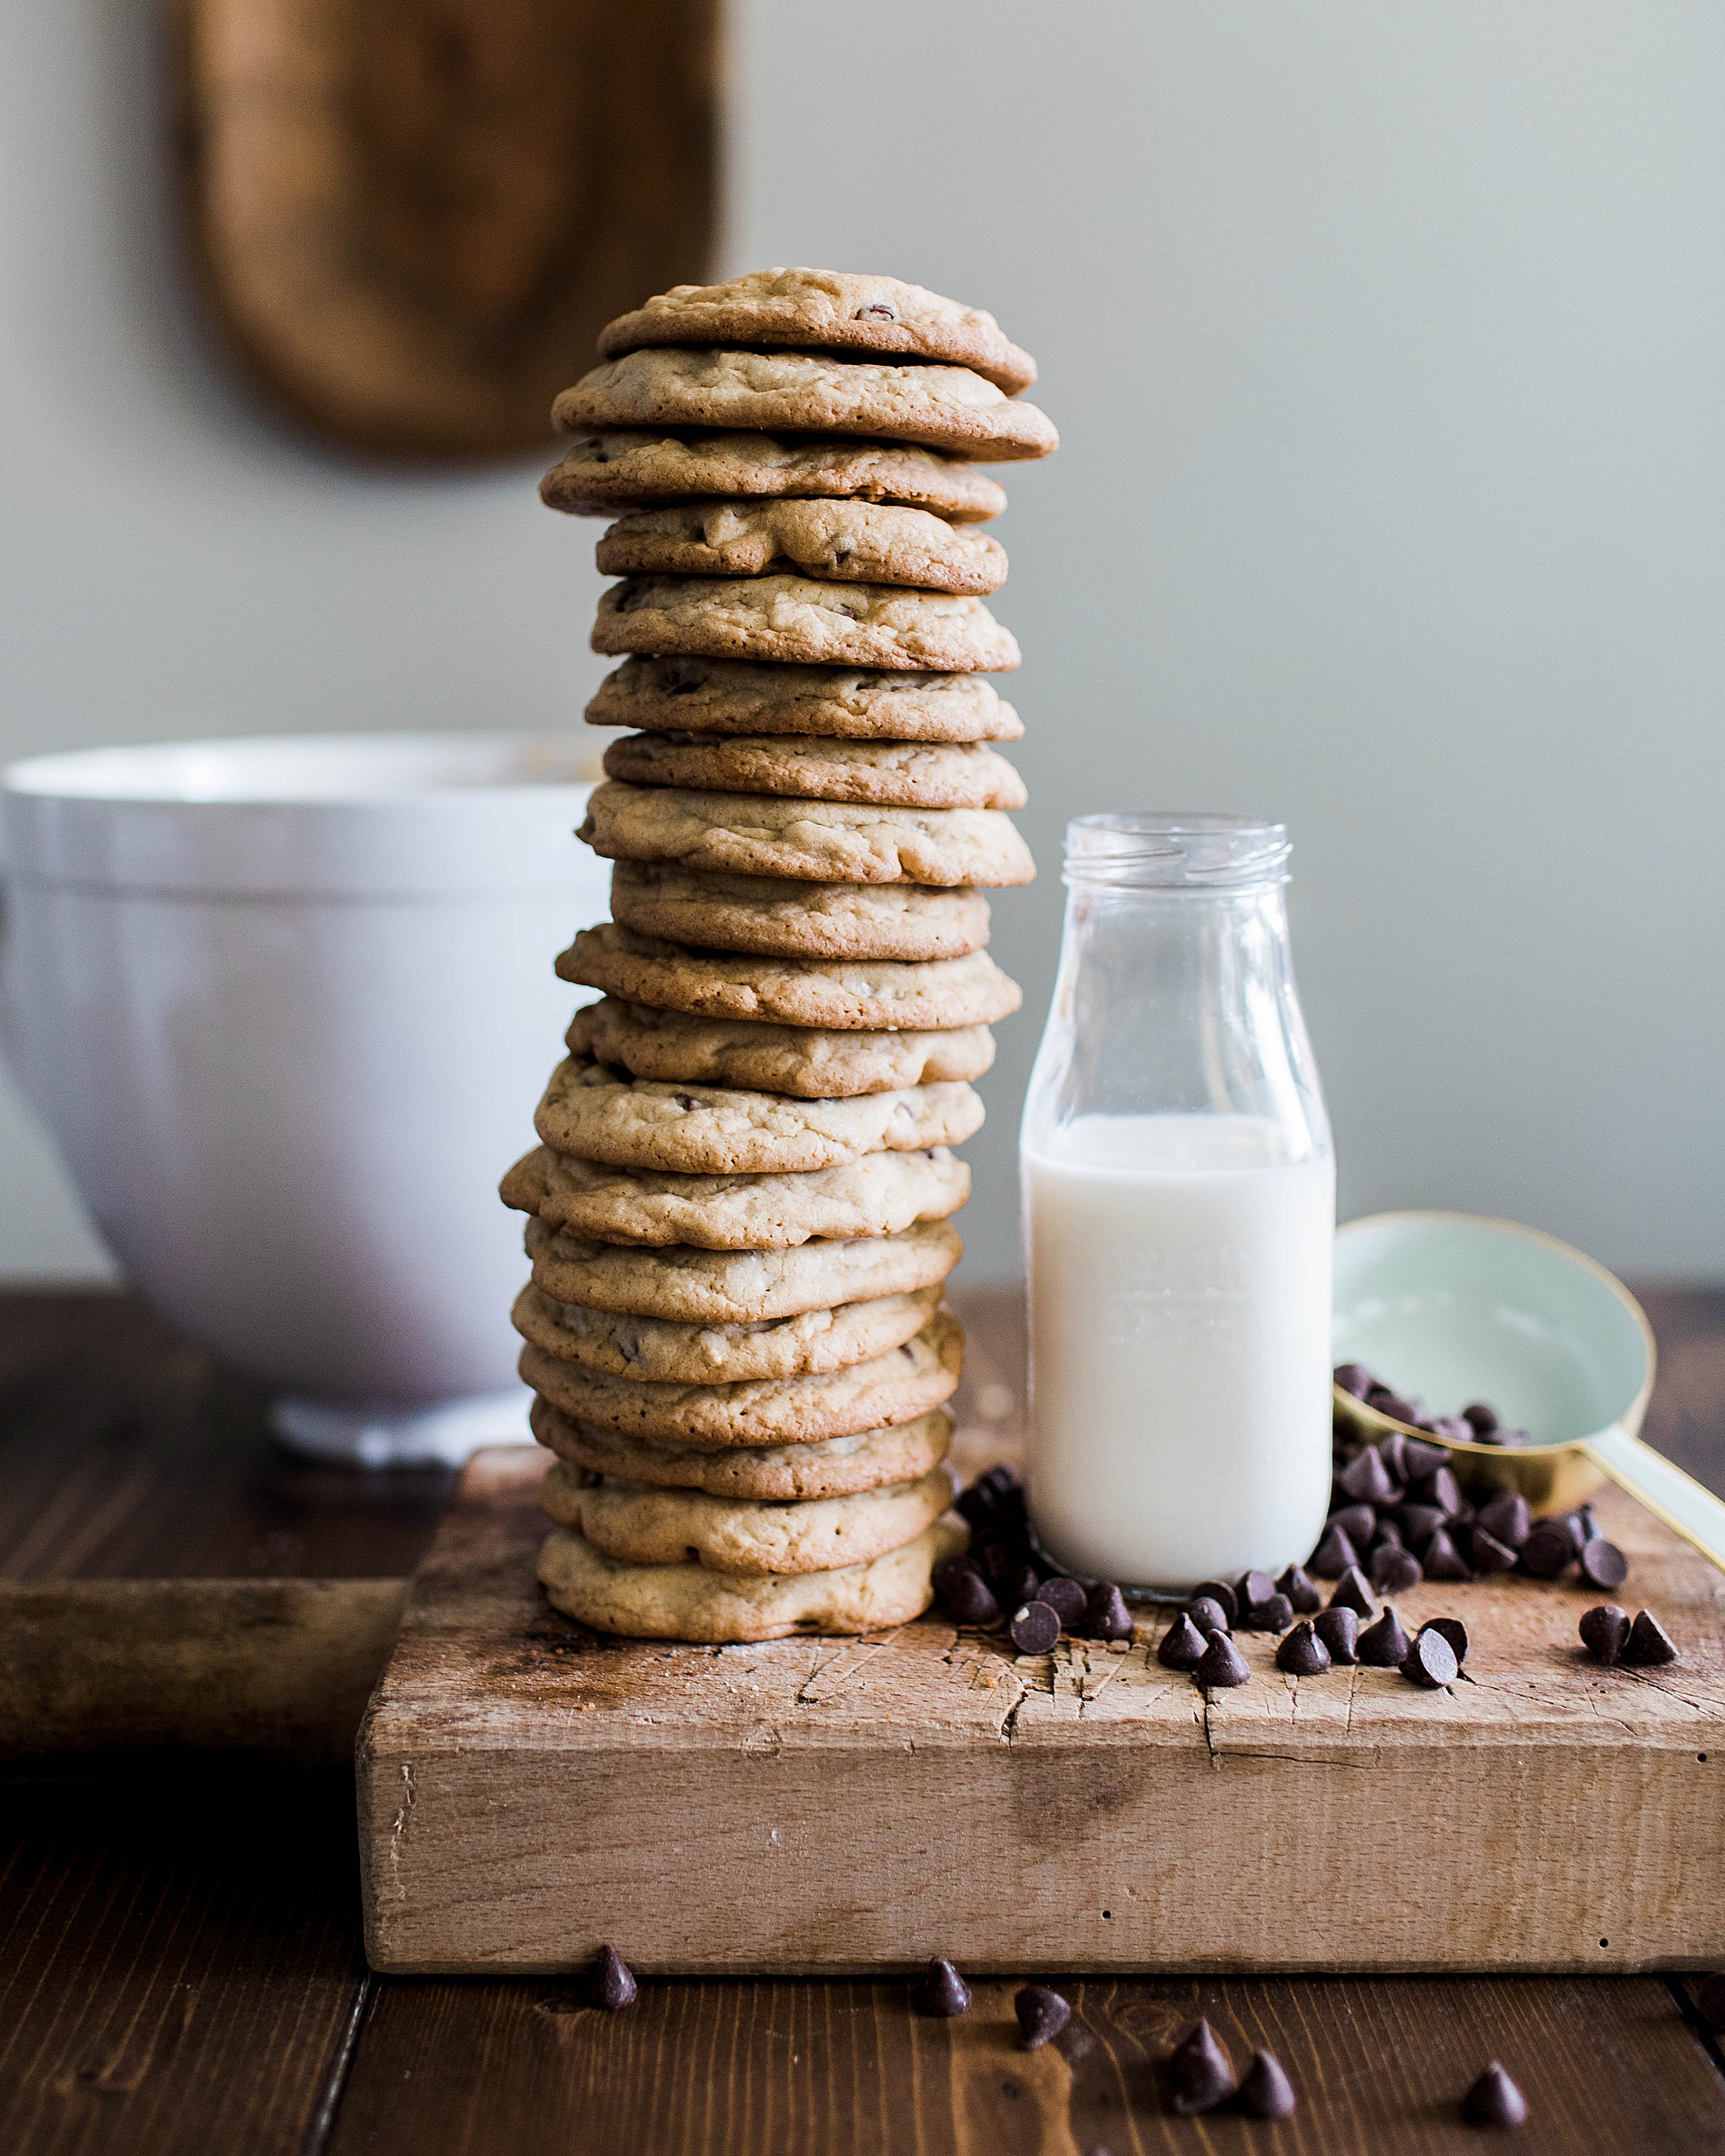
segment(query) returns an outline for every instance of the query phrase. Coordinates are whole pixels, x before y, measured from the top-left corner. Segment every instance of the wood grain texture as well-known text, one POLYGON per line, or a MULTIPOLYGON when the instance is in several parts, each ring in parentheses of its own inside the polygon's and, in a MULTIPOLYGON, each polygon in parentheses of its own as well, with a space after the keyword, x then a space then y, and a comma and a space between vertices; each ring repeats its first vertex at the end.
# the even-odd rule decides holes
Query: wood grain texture
POLYGON ((177 0, 187 217, 206 290, 228 340, 252 376, 300 420, 350 446, 394 456, 493 456, 549 442, 551 398, 589 367, 603 322, 677 281, 702 281, 711 241, 715 191, 716 0, 177 0))
POLYGON ((94 1290, 0 1294, 0 1578, 41 1581, 74 1578, 400 1578, 411 1571, 429 1542, 454 1487, 454 1474, 440 1470, 372 1474, 298 1461, 276 1447, 266 1428, 264 1393, 177 1337, 130 1295, 94 1290))
POLYGON ((331 2156, 436 2148, 442 2156, 501 2156, 551 2146, 667 2156, 1079 2156, 1271 2150, 1277 2156, 1460 2156, 1483 2142, 1460 2118, 1460 2097, 1489 2058, 1502 2058, 1525 2089, 1533 2117, 1513 2144, 1523 2156, 1607 2156, 1725 2148, 1725 2089, 1662 1985, 1649 1979, 1199 1982, 1068 1981, 1034 1969, 1074 2002, 1074 2019, 1055 2044, 1029 2056, 1015 2049, 1011 1980, 977 1984, 971 2015, 950 2023, 916 2017, 902 1982, 645 1984, 636 2007, 618 2015, 590 2010, 576 1988, 405 1979, 383 1984, 337 2117, 331 2156), (1276 2052, 1302 2097, 1295 2117, 1275 2127, 1225 2115, 1183 2121, 1166 2111, 1159 2074, 1168 2051, 1199 2013, 1208 2016, 1242 2068, 1255 2046, 1276 2052))
POLYGON ((346 1774, 151 1773, 128 1764, 51 1782, 3 1784, 4 1833, 0 1846, 0 2148, 22 2156, 296 2156, 309 2146, 366 1985, 354 1921, 350 1785, 346 1774))
POLYGON ((393 1644, 405 1595, 404 1581, 153 1580, 0 1584, 0 1760, 176 1747, 203 1751, 250 1750, 314 1763, 349 1763, 366 1704, 393 1644))
POLYGON ((1473 1635, 1468 1681, 1429 1694, 1392 1672, 1361 1669, 1297 1682, 1275 1671, 1271 1640, 1242 1636, 1252 1681, 1211 1698, 1155 1661, 1149 1629, 1124 1653, 1078 1641, 1034 1657, 933 1616, 877 1637, 715 1649, 601 1640, 552 1613, 534 1582, 542 1455, 525 1446, 480 1454, 411 1592, 400 1637, 361 1735, 358 1781, 369 1957, 377 1969, 517 1972, 579 1966, 608 1938, 644 1969, 726 1974, 860 1971, 915 1965, 934 1950, 991 1971, 1036 1959, 1087 1970, 1702 1968, 1725 1959, 1725 1580, 1619 1492, 1601 1498, 1601 1524, 1631 1557, 1633 1597, 1660 1610, 1684 1658, 1669 1671, 1599 1670, 1579 1649, 1581 1589, 1517 1578, 1415 1589, 1398 1604, 1404 1622, 1458 1613, 1473 1635), (1453 1839, 1462 1825, 1495 1882, 1491 1895, 1453 1892, 1453 1839), (1335 1820, 1363 1807, 1396 1823, 1393 1833, 1338 1835, 1335 1820), (963 1819, 968 1863, 956 1872, 947 1837, 963 1819))

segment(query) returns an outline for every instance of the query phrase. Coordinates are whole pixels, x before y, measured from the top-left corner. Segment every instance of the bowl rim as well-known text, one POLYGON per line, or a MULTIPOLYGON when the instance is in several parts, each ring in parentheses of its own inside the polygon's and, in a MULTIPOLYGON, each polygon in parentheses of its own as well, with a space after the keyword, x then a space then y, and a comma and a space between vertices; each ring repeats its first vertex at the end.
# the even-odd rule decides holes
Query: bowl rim
MULTIPOLYGON (((1599 1261, 1550 1233, 1506 1218, 1453 1209, 1409 1208, 1361 1216, 1337 1228, 1336 1242, 1356 1229, 1396 1223, 1446 1222, 1486 1228, 1543 1247, 1597 1278, 1629 1312, 1640 1329, 1645 1353, 1646 1373, 1635 1397, 1609 1428, 1637 1429, 1651 1395, 1656 1373, 1657 1349, 1651 1326, 1640 1304, 1622 1281, 1599 1261)), ((1438 1443, 1449 1450, 1494 1460, 1553 1458, 1589 1443, 1589 1437, 1507 1449, 1477 1441, 1434 1438, 1431 1433, 1383 1414, 1332 1382, 1333 1401, 1357 1419, 1386 1434, 1394 1431, 1424 1443, 1438 1443)))

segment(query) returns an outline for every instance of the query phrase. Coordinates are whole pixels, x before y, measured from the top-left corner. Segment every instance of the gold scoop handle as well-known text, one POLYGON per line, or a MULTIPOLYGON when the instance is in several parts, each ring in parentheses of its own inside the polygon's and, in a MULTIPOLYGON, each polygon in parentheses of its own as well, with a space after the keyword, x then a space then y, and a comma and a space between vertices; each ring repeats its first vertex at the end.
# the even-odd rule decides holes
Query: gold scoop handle
POLYGON ((1670 1460, 1620 1425, 1615 1425, 1576 1446, 1579 1452, 1722 1570, 1725 1570, 1725 1503, 1670 1460))

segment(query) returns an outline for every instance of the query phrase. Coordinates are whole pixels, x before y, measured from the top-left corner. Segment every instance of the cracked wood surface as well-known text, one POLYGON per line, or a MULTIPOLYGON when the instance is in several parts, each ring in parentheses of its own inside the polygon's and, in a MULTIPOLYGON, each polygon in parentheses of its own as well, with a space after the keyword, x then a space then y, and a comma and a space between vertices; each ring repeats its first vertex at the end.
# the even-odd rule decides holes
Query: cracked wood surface
POLYGON ((1465 1679, 1433 1693, 1372 1668, 1297 1681, 1275 1671, 1271 1639, 1241 1635, 1251 1682, 1209 1696, 1155 1661, 1153 1620, 1122 1647, 1067 1640, 1044 1656, 1016 1656, 1001 1633, 962 1632, 937 1614, 863 1640, 799 1638, 724 1649, 603 1639, 551 1611, 534 1582, 543 1453, 526 1446, 477 1455, 412 1591, 397 1649, 373 1701, 361 1749, 361 1818, 372 1957, 384 1969, 560 1970, 621 1937, 643 1969, 744 1974, 911 1967, 940 1940, 978 1969, 1016 1967, 1029 1947, 1073 1969, 1615 1969, 1710 1965, 1725 1955, 1725 1579, 1619 1492, 1599 1499, 1601 1525, 1631 1557, 1630 1594, 1658 1610, 1684 1656, 1669 1671, 1600 1669, 1581 1654, 1574 1628, 1590 1593, 1519 1578, 1419 1589, 1399 1605, 1409 1630, 1429 1614, 1461 1615, 1472 1638, 1465 1679), (1458 1835, 1487 1854, 1492 1894, 1455 1895, 1452 1853, 1458 1835), (1394 1831, 1337 1833, 1336 1799, 1368 1802, 1394 1831), (962 1818, 972 1861, 961 1879, 950 1865, 944 1823, 962 1818))

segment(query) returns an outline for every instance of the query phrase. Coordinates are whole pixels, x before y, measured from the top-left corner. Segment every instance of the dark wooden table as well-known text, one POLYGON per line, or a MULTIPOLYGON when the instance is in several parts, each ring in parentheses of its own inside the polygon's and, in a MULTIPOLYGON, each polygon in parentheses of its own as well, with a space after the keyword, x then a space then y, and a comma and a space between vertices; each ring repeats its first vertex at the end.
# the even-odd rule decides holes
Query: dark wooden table
MULTIPOLYGON (((6 1780, 0 1906, 0 2144, 6 2156, 243 2156, 604 2150, 608 2156, 803 2156, 803 2152, 975 2152, 975 2156, 1231 2149, 1399 2156, 1477 2147, 1458 2113, 1459 2094, 1487 2058, 1502 2057, 1527 2092, 1534 2117, 1514 2145, 1543 2156, 1725 2151, 1725 2066, 1683 1984, 1654 1979, 1075 1982, 1073 2023, 1057 2044, 1031 2056, 1011 2047, 1010 1984, 980 1985, 972 2015, 948 2024, 912 2016, 903 1983, 654 1982, 629 2015, 603 2016, 559 1982, 374 1979, 360 1951, 351 1777, 217 1758, 131 1758, 13 1772, 6 1780), (1243 2061, 1253 2044, 1276 2051, 1302 2091, 1301 2110, 1284 2125, 1172 2118, 1160 2102, 1156 2070, 1174 2036, 1201 2011, 1243 2061)), ((96 1293, 0 1296, 0 1578, 392 1576, 410 1570, 449 1496, 448 1476, 347 1475, 294 1465, 270 1446, 258 1394, 175 1340, 126 1298, 96 1293)), ((1725 1293, 1649 1293, 1663 1360, 1648 1435, 1716 1488, 1725 1488, 1725 1293)), ((962 1298, 973 1341, 963 1419, 1012 1434, 1021 1392, 1022 1341, 1011 1297, 962 1298)), ((1490 1894, 1457 1828, 1455 1892, 1490 1894)), ((1336 1833, 1394 1834, 1366 1796, 1336 1833)), ((963 1821, 952 1821, 953 1862, 963 1864, 963 1821)))

